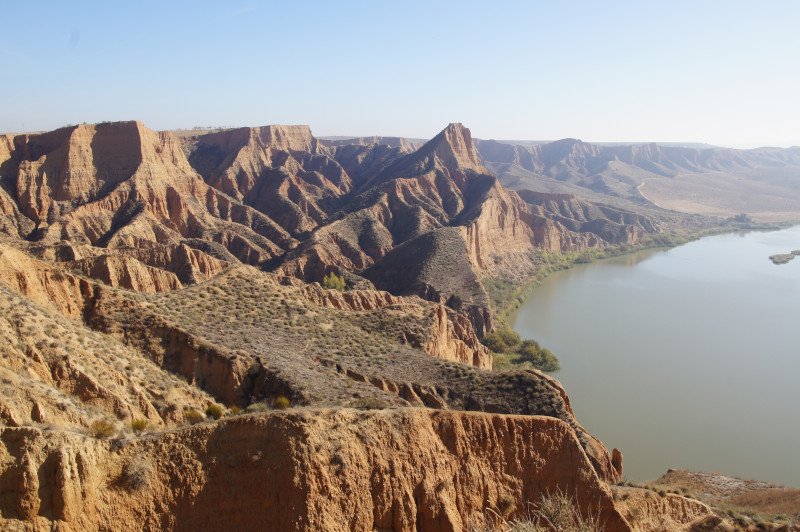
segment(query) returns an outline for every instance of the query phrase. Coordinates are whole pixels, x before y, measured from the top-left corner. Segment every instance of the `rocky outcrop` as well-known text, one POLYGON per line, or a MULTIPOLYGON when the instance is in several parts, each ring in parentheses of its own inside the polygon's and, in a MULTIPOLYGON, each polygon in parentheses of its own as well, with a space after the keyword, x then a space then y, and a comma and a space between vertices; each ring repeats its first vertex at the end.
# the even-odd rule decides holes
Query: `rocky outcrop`
POLYGON ((207 280, 221 272, 232 263, 236 263, 237 259, 221 245, 219 250, 208 243, 192 243, 197 246, 202 246, 206 251, 182 243, 175 245, 164 245, 146 241, 134 247, 126 246, 118 246, 113 249, 115 254, 132 258, 151 267, 173 273, 182 284, 193 284, 207 280), (217 257, 210 253, 216 253, 217 257))
POLYGON ((341 291, 324 289, 317 284, 298 283, 297 285, 302 287, 305 297, 317 304, 325 307, 346 310, 358 311, 373 310, 389 307, 404 307, 414 305, 406 298, 392 295, 386 291, 368 290, 353 290, 341 291))
POLYGON ((35 303, 57 311, 67 316, 80 319, 85 311, 93 294, 93 286, 87 281, 32 258, 23 252, 4 244, 0 244, 0 283, 13 291, 23 295, 35 303))
POLYGON ((166 528, 312 530, 460 530, 485 523, 491 512, 509 518, 527 516, 529 502, 558 489, 576 494, 581 510, 599 518, 606 530, 630 530, 629 524, 615 507, 611 491, 594 472, 572 429, 562 421, 546 418, 407 409, 386 411, 310 410, 237 418, 128 441, 112 450, 109 443, 59 431, 48 435, 33 427, 0 429, 0 475, 10 490, 0 495, 0 509, 6 528, 24 524, 46 529, 57 523, 70 529, 123 528, 166 528))
MULTIPOLYGON (((71 127, 44 134, 16 136, 14 140, 14 149, 3 169, 5 183, 13 182, 15 198, 21 212, 39 225, 30 238, 42 244, 54 245, 63 240, 104 248, 178 246, 194 239, 213 245, 219 245, 237 260, 258 265, 281 255, 296 242, 270 218, 206 184, 186 160, 181 142, 168 133, 155 133, 136 121, 71 127)), ((291 145, 284 132, 276 130, 274 142, 291 145)), ((4 206, 5 219, 13 218, 4 206)), ((186 276, 172 270, 184 282, 186 276)), ((9 203, 0 198, 0 206, 9 203)))
POLYGON ((131 257, 103 255, 69 263, 69 267, 113 287, 119 287, 145 293, 151 293, 179 289, 182 285, 178 278, 174 273, 156 268, 150 267, 131 257))
POLYGON ((303 291, 308 299, 321 306, 342 310, 369 311, 385 308, 402 309, 404 313, 420 315, 426 312, 427 308, 433 306, 431 325, 426 333, 427 339, 423 344, 412 340, 411 345, 422 348, 425 352, 435 357, 471 365, 483 369, 492 369, 492 356, 479 340, 471 323, 467 317, 450 309, 443 305, 433 305, 415 298, 393 296, 388 292, 373 290, 349 290, 343 292, 323 289, 316 284, 303 285, 303 291))
POLYGON ((493 358, 486 347, 482 345, 476 335, 471 322, 463 315, 450 311, 443 305, 437 305, 429 341, 424 345, 424 350, 433 356, 471 365, 483 369, 491 370, 493 358))
MULTIPOLYGON (((598 238, 571 232, 559 223, 533 211, 515 193, 506 191, 481 164, 468 129, 459 124, 452 124, 414 153, 392 158, 371 178, 357 179, 360 187, 334 221, 318 229, 300 246, 286 255, 279 268, 279 272, 317 281, 330 270, 349 271, 365 276, 378 287, 399 294, 411 294, 442 303, 467 314, 480 335, 492 327, 488 304, 479 278, 488 276, 520 281, 531 275, 536 266, 531 257, 537 249, 558 252, 582 250, 599 242, 598 238)), ((345 148, 336 147, 337 159, 345 148)), ((348 156, 363 148, 357 145, 348 156)))
POLYGON ((327 219, 328 211, 336 199, 350 190, 352 181, 325 146, 313 137, 308 126, 273 125, 256 128, 243 128, 202 135, 191 140, 188 147, 190 162, 209 184, 276 220, 285 230, 294 235, 312 230, 327 219))

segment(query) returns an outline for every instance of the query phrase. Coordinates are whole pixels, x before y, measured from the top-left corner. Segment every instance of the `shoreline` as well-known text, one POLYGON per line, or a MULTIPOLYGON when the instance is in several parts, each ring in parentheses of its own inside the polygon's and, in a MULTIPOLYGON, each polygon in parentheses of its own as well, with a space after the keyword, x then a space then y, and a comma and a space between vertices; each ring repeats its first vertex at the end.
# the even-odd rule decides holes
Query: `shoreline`
POLYGON ((640 243, 628 245, 624 244, 613 245, 606 248, 589 248, 581 252, 573 252, 562 254, 543 252, 542 255, 545 260, 542 268, 537 270, 529 279, 519 284, 511 282, 488 278, 482 279, 492 304, 492 310, 498 329, 505 325, 513 330, 512 323, 516 313, 524 304, 536 288, 552 273, 569 269, 577 265, 588 264, 605 259, 630 255, 642 251, 663 249, 670 250, 706 237, 743 232, 770 232, 783 230, 800 224, 800 219, 792 221, 769 223, 753 223, 712 227, 696 232, 685 234, 668 232, 651 235, 640 243), (502 285, 505 289, 491 291, 489 286, 502 285), (496 304, 502 299, 501 305, 496 304), (505 293, 510 289, 510 294, 505 293))

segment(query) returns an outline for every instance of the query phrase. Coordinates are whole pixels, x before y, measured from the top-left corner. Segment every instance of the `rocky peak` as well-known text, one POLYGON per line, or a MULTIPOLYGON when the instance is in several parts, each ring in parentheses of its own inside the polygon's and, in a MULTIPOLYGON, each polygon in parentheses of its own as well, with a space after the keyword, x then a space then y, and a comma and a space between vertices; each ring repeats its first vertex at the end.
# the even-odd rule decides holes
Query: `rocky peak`
POLYGON ((481 172, 485 172, 473 143, 470 130, 459 123, 451 123, 440 133, 425 145, 422 150, 429 147, 433 153, 447 165, 454 165, 459 168, 464 169, 470 169, 481 172))
POLYGON ((421 170, 428 171, 432 165, 451 171, 460 171, 469 170, 480 173, 489 174, 483 166, 473 143, 470 131, 460 123, 451 123, 437 135, 408 157, 398 163, 403 169, 393 168, 390 173, 401 175, 409 173, 415 173, 421 170))

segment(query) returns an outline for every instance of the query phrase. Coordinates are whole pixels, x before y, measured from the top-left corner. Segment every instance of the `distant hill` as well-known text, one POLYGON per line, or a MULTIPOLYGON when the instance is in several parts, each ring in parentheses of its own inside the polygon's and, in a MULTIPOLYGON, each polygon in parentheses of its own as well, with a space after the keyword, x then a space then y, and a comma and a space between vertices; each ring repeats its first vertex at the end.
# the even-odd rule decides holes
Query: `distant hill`
POLYGON ((476 146, 484 164, 495 173, 503 184, 512 189, 528 189, 545 192, 574 193, 593 200, 648 204, 684 212, 728 216, 743 212, 762 220, 800 219, 800 149, 762 148, 746 150, 711 147, 688 147, 684 145, 640 144, 593 144, 574 139, 563 139, 555 142, 536 144, 476 139, 476 146))

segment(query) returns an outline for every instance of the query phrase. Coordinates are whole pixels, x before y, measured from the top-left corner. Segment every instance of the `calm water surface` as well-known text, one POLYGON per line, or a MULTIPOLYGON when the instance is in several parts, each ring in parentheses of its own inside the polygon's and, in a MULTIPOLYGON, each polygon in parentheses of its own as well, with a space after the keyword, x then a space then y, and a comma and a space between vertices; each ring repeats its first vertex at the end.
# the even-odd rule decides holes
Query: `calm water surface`
POLYGON ((576 267, 552 275, 532 293, 516 316, 514 326, 521 335, 535 339, 558 354, 563 369, 554 375, 565 385, 579 421, 610 448, 618 446, 624 455, 625 476, 633 480, 655 479, 671 467, 713 471, 800 486, 800 257, 785 265, 773 265, 767 256, 800 248, 800 226, 776 232, 711 236, 668 251, 648 251, 576 267))

